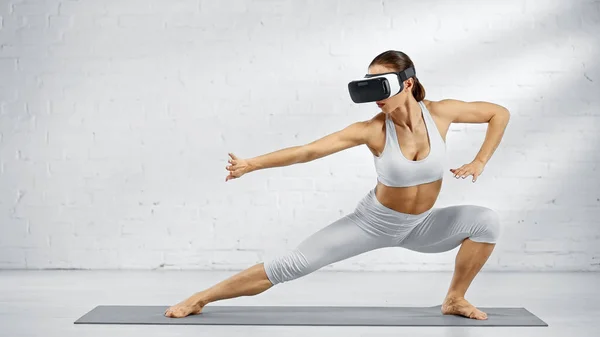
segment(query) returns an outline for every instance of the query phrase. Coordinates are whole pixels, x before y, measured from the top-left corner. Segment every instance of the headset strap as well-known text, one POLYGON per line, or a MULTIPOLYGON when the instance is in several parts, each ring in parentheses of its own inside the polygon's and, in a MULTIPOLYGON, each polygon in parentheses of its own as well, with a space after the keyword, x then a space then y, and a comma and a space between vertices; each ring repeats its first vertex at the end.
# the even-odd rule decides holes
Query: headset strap
POLYGON ((416 73, 414 67, 410 67, 400 72, 399 71, 398 75, 401 81, 402 82, 412 77, 416 77, 416 73))

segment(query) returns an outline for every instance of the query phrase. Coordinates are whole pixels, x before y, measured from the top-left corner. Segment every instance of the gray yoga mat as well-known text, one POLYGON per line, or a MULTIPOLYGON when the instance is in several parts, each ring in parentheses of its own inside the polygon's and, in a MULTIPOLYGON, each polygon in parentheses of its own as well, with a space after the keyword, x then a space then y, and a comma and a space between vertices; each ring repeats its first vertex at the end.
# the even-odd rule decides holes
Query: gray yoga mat
POLYGON ((226 306, 210 305, 203 308, 202 314, 180 318, 169 318, 162 315, 168 306, 98 306, 73 323, 78 324, 141 324, 164 325, 298 325, 321 326, 547 326, 547 324, 524 308, 480 308, 488 314, 488 320, 476 320, 457 316, 441 315, 440 306, 428 307, 337 307, 315 306, 226 306))

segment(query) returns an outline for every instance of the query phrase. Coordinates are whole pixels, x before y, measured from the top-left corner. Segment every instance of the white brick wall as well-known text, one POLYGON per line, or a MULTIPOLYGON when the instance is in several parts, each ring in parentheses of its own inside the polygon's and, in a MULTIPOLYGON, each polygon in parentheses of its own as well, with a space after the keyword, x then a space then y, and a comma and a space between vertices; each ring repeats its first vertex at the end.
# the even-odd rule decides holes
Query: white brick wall
MULTIPOLYGON (((228 151, 247 158, 289 146, 307 143, 378 112, 372 105, 353 105, 346 91, 347 81, 363 74, 372 57, 385 50, 400 49, 412 56, 429 99, 489 100, 509 107, 513 117, 502 143, 477 184, 447 177, 437 206, 472 203, 490 207, 499 211, 505 227, 503 239, 485 267, 489 270, 600 270, 600 155, 599 146, 600 112, 600 4, 597 0, 433 1, 339 1, 261 0, 213 1, 205 0, 5 0, 0 5, 0 268, 174 268, 241 269, 296 245, 307 236, 352 210, 361 197, 374 185, 376 177, 370 152, 362 146, 310 163, 262 171, 225 183, 228 151)), ((347 270, 451 270, 456 251, 431 256, 398 249, 384 249, 343 261, 324 269, 347 270)), ((449 163, 454 168, 471 161, 485 136, 485 125, 453 125, 448 135, 449 163)))

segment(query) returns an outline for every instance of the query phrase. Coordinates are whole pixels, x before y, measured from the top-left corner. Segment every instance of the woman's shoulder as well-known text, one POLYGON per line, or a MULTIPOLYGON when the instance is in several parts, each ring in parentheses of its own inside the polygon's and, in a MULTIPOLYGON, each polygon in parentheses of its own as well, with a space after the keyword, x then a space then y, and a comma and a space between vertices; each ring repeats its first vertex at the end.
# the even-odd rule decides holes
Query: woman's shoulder
POLYGON ((380 113, 375 114, 370 120, 366 121, 371 131, 384 130, 385 126, 386 116, 383 112, 378 112, 380 113))
POLYGON ((385 127, 386 115, 382 112, 378 112, 371 118, 360 122, 364 127, 368 139, 367 144, 374 140, 381 131, 385 131, 385 127))
POLYGON ((440 119, 451 119, 454 114, 454 111, 457 103, 462 102, 454 99, 443 99, 438 101, 426 100, 424 98, 423 103, 432 116, 434 116, 440 119))

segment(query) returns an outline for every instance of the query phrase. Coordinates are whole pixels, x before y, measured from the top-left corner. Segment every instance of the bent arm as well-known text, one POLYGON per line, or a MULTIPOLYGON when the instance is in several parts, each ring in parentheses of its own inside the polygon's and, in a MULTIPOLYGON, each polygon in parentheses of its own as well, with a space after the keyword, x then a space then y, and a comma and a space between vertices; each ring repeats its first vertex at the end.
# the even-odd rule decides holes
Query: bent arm
POLYGON ((436 110, 451 123, 488 123, 488 126, 485 138, 480 150, 477 154, 475 158, 484 164, 488 162, 500 143, 510 119, 510 113, 507 108, 497 104, 483 101, 469 102, 460 101, 460 100, 447 99, 437 103, 436 110))
POLYGON ((352 124, 343 129, 312 142, 304 145, 289 147, 250 159, 248 161, 252 171, 268 168, 286 166, 294 164, 308 162, 367 142, 369 121, 361 121, 352 124))

